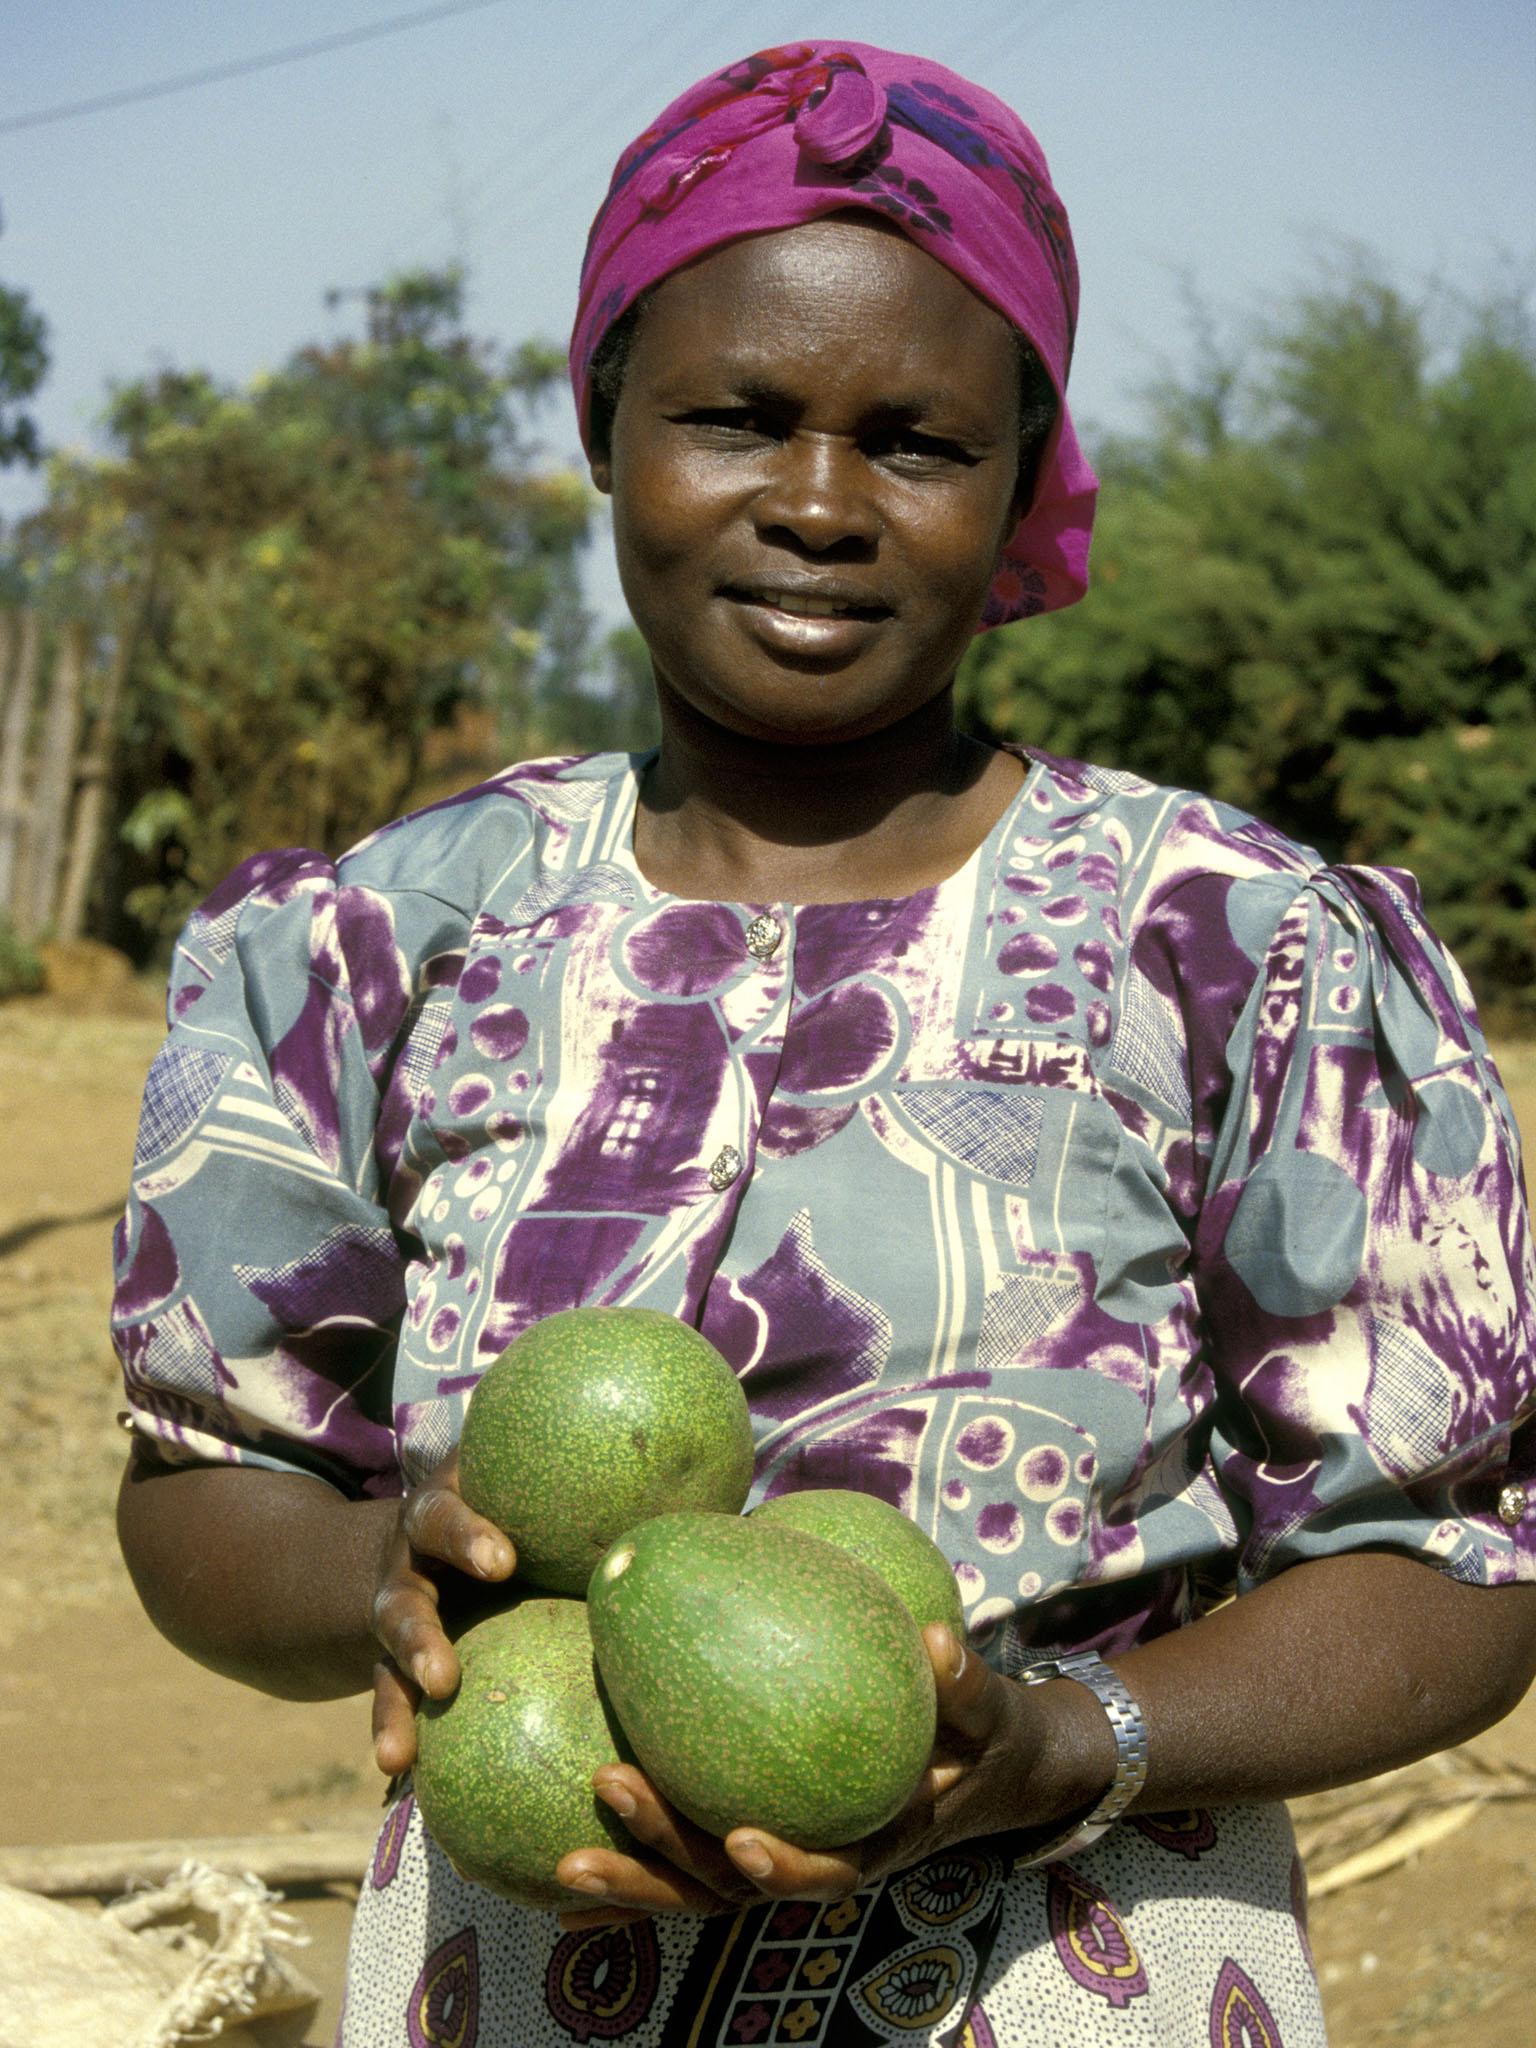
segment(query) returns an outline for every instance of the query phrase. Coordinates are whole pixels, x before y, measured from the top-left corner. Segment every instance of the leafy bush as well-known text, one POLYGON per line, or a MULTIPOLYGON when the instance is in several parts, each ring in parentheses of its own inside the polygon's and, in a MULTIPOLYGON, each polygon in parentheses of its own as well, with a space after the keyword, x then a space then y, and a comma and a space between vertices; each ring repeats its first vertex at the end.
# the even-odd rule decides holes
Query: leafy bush
POLYGON ((45 977, 42 962, 30 945, 18 935, 7 918, 0 914, 0 1002, 19 995, 35 993, 42 989, 45 977))
POLYGON ((108 415, 109 455, 55 460, 48 506, 24 534, 37 577, 73 615, 97 621, 105 649, 125 657, 115 760, 118 854, 109 889, 150 932, 168 933, 228 868, 257 848, 300 843, 335 853, 397 813, 420 785, 428 740, 468 706, 484 708, 498 744, 489 762, 544 751, 588 658, 576 563, 594 500, 579 474, 543 465, 529 433, 530 408, 558 370, 558 359, 531 346, 501 352, 463 330, 461 279, 424 272, 369 292, 365 336, 300 351, 280 369, 237 390, 200 373, 168 372, 116 391, 108 415))
POLYGON ((1431 912, 1485 1004, 1507 1027, 1536 1028, 1536 343, 1521 308, 1485 307, 1436 355, 1428 313, 1373 276, 1358 273, 1305 297, 1242 371, 1227 364, 1162 395, 1151 433, 1102 450, 1103 496, 1091 594, 1081 607, 984 637, 961 672, 961 704, 984 730, 1197 788, 1263 815, 1334 858, 1404 865, 1417 872, 1431 912))

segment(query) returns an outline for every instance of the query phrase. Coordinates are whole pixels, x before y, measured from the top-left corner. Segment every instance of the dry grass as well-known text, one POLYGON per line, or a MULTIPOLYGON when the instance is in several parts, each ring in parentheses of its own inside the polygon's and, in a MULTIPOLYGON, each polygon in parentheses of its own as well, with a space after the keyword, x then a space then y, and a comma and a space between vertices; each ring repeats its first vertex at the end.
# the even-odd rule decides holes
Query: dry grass
POLYGON ((1316 1900, 1382 1874, 1468 1826, 1491 1801, 1536 1801, 1536 1768, 1468 1746, 1445 1752, 1367 1781, 1292 1802, 1298 1847, 1307 1866, 1311 1897, 1316 1900))
POLYGON ((1536 1040, 1506 1042, 1496 1048, 1495 1058, 1512 1104, 1528 1158, 1536 1156, 1536 1040))
POLYGON ((48 1608, 93 1602, 123 1583, 111 1518, 124 1441, 113 1419, 120 1404, 117 1367, 106 1336, 112 1223, 126 1192, 139 1090, 163 1028, 153 1016, 83 1016, 38 999, 0 1005, 0 1122, 14 1134, 13 1170, 0 1194, 0 1351, 5 1363, 8 1427, 0 1438, 0 1486, 9 1505, 10 1537, 0 1571, 0 1647, 48 1608))

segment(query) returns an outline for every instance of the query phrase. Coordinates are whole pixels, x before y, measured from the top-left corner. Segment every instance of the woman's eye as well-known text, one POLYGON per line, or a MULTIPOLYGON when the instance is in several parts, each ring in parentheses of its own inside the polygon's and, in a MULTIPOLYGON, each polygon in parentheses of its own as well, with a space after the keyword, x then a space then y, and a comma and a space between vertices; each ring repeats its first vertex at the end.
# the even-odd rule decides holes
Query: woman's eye
POLYGON ((906 469, 935 468, 956 464, 970 466, 975 458, 959 444, 941 437, 910 430, 900 430, 881 436, 871 452, 906 469))
POLYGON ((754 438, 773 437, 777 431, 773 422, 757 409, 748 407, 716 407, 712 408, 696 408, 683 415, 683 424, 703 428, 718 437, 737 438, 754 438))

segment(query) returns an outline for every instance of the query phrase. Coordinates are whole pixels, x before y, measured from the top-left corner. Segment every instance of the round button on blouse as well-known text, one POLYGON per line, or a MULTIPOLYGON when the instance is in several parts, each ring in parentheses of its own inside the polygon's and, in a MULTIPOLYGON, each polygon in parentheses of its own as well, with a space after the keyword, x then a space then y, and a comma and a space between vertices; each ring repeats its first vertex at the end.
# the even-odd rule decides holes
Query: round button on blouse
POLYGON ((1497 1509, 1500 1520, 1509 1527, 1515 1526, 1525 1517, 1529 1504, 1527 1490, 1519 1484, 1512 1483, 1503 1487, 1499 1495, 1497 1509))
POLYGON ((707 1170, 709 1183, 714 1192, 722 1192, 730 1186, 741 1173, 744 1161, 741 1154, 734 1146, 726 1145, 720 1151, 707 1170))
POLYGON ((759 961, 765 961, 771 958, 780 944, 783 936, 783 928, 780 921, 765 912, 754 918, 746 929, 745 940, 748 951, 759 961))

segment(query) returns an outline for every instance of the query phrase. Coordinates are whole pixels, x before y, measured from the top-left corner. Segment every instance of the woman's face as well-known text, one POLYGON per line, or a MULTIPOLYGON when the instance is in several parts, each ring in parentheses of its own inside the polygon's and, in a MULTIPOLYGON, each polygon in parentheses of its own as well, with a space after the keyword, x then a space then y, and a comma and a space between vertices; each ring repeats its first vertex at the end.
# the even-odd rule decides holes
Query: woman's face
POLYGON ((612 493, 621 583, 662 685, 712 721, 752 737, 799 745, 851 739, 884 729, 944 691, 976 628, 999 555, 1017 519, 1019 356, 1010 326, 944 267, 897 232, 841 216, 732 243, 665 280, 652 294, 630 354, 607 455, 592 466, 598 488, 612 493))

